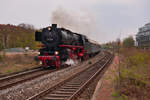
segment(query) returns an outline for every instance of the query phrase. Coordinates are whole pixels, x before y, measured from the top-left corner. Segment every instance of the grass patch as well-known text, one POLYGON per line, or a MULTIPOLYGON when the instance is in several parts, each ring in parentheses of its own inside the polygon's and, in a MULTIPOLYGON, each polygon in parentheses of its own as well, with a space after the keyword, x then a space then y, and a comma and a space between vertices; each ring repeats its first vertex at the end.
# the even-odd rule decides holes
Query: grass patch
MULTIPOLYGON (((121 58, 120 71, 119 84, 119 88, 116 88, 116 91, 119 91, 119 94, 124 97, 124 96, 128 96, 127 98, 121 99, 117 99, 120 100, 132 100, 134 97, 134 100, 149 100, 150 96, 149 92, 150 90, 150 51, 138 50, 134 48, 129 48, 131 49, 121 49, 121 58)), ((117 80, 116 82, 118 82, 117 80)))
POLYGON ((6 74, 16 72, 25 70, 33 68, 38 66, 38 64, 34 59, 34 58, 36 55, 37 54, 32 55, 34 54, 26 54, 28 55, 20 54, 14 54, 16 55, 12 54, 14 55, 6 55, 4 58, 2 55, 2 59, 0 65, 0 74, 6 74))
POLYGON ((12 70, 8 70, 8 73, 12 73, 13 71, 12 70))
POLYGON ((123 94, 120 95, 118 92, 114 91, 112 94, 113 98, 113 100, 126 100, 127 96, 123 94))

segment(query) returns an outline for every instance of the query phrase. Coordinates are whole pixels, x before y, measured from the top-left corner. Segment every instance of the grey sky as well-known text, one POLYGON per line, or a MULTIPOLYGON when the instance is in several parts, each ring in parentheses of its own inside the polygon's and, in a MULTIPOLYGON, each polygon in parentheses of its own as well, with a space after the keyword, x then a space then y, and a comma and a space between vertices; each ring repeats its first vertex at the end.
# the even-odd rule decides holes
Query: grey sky
POLYGON ((51 20, 52 12, 56 10, 57 9, 63 9, 71 14, 75 15, 77 17, 81 18, 80 21, 83 19, 88 16, 90 20, 93 20, 93 22, 90 22, 91 26, 93 25, 95 28, 92 33, 88 34, 84 33, 93 39, 98 41, 101 42, 105 42, 113 40, 120 36, 119 35, 121 32, 121 38, 125 37, 129 35, 134 35, 138 30, 138 28, 149 22, 150 22, 150 14, 148 10, 150 9, 150 0, 0 0, 0 24, 8 24, 8 23, 17 25, 21 23, 25 23, 32 24, 37 28, 40 28, 45 27, 51 24, 52 22, 51 20))

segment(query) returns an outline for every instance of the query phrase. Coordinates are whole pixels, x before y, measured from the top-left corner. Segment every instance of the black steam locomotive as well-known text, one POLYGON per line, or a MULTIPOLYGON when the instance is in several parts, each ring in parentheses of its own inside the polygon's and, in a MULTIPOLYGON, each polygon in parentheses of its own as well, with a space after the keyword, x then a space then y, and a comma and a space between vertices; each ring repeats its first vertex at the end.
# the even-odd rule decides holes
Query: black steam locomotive
POLYGON ((42 63, 42 66, 45 68, 49 66, 54 66, 57 68, 59 68, 63 62, 67 61, 67 59, 79 59, 83 60, 96 54, 100 52, 100 45, 89 41, 85 35, 83 35, 76 33, 70 31, 64 28, 57 28, 57 24, 51 24, 53 25, 46 28, 43 28, 41 32, 37 31, 36 31, 35 35, 35 39, 36 41, 40 41, 42 44, 41 48, 42 47, 39 51, 40 51, 40 54, 38 56, 38 61, 39 59, 42 63))

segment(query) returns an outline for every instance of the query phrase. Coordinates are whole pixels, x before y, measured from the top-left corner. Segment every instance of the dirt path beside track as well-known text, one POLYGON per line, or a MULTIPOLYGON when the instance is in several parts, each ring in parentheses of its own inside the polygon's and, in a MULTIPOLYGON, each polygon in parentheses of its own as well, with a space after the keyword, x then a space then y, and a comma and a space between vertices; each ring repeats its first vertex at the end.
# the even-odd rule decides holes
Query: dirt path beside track
POLYGON ((116 77, 117 73, 118 63, 118 58, 116 55, 112 63, 108 69, 105 73, 104 75, 99 81, 95 90, 92 100, 113 100, 112 93, 113 95, 114 85, 114 81, 116 77))

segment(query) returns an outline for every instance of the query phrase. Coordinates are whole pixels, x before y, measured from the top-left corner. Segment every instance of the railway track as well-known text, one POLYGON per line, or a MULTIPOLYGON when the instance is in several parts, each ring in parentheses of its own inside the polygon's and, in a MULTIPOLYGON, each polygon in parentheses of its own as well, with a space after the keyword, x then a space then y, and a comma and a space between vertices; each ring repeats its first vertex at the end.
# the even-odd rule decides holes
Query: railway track
MULTIPOLYGON (((15 74, 8 76, 0 78, 0 90, 2 90, 8 88, 9 88, 18 84, 20 84, 27 81, 32 80, 35 78, 39 77, 43 75, 48 74, 57 70, 58 69, 44 70, 42 69, 44 68, 36 68, 38 69, 28 70, 30 71, 21 72, 17 74, 15 74)), ((64 66, 62 69, 65 68, 64 66)))
POLYGON ((69 77, 68 79, 61 82, 55 85, 55 86, 43 91, 42 91, 39 93, 27 99, 28 100, 76 100, 76 99, 85 89, 103 70, 112 60, 113 59, 113 55, 109 53, 105 53, 107 54, 101 59, 93 65, 82 71, 73 76, 69 77))

